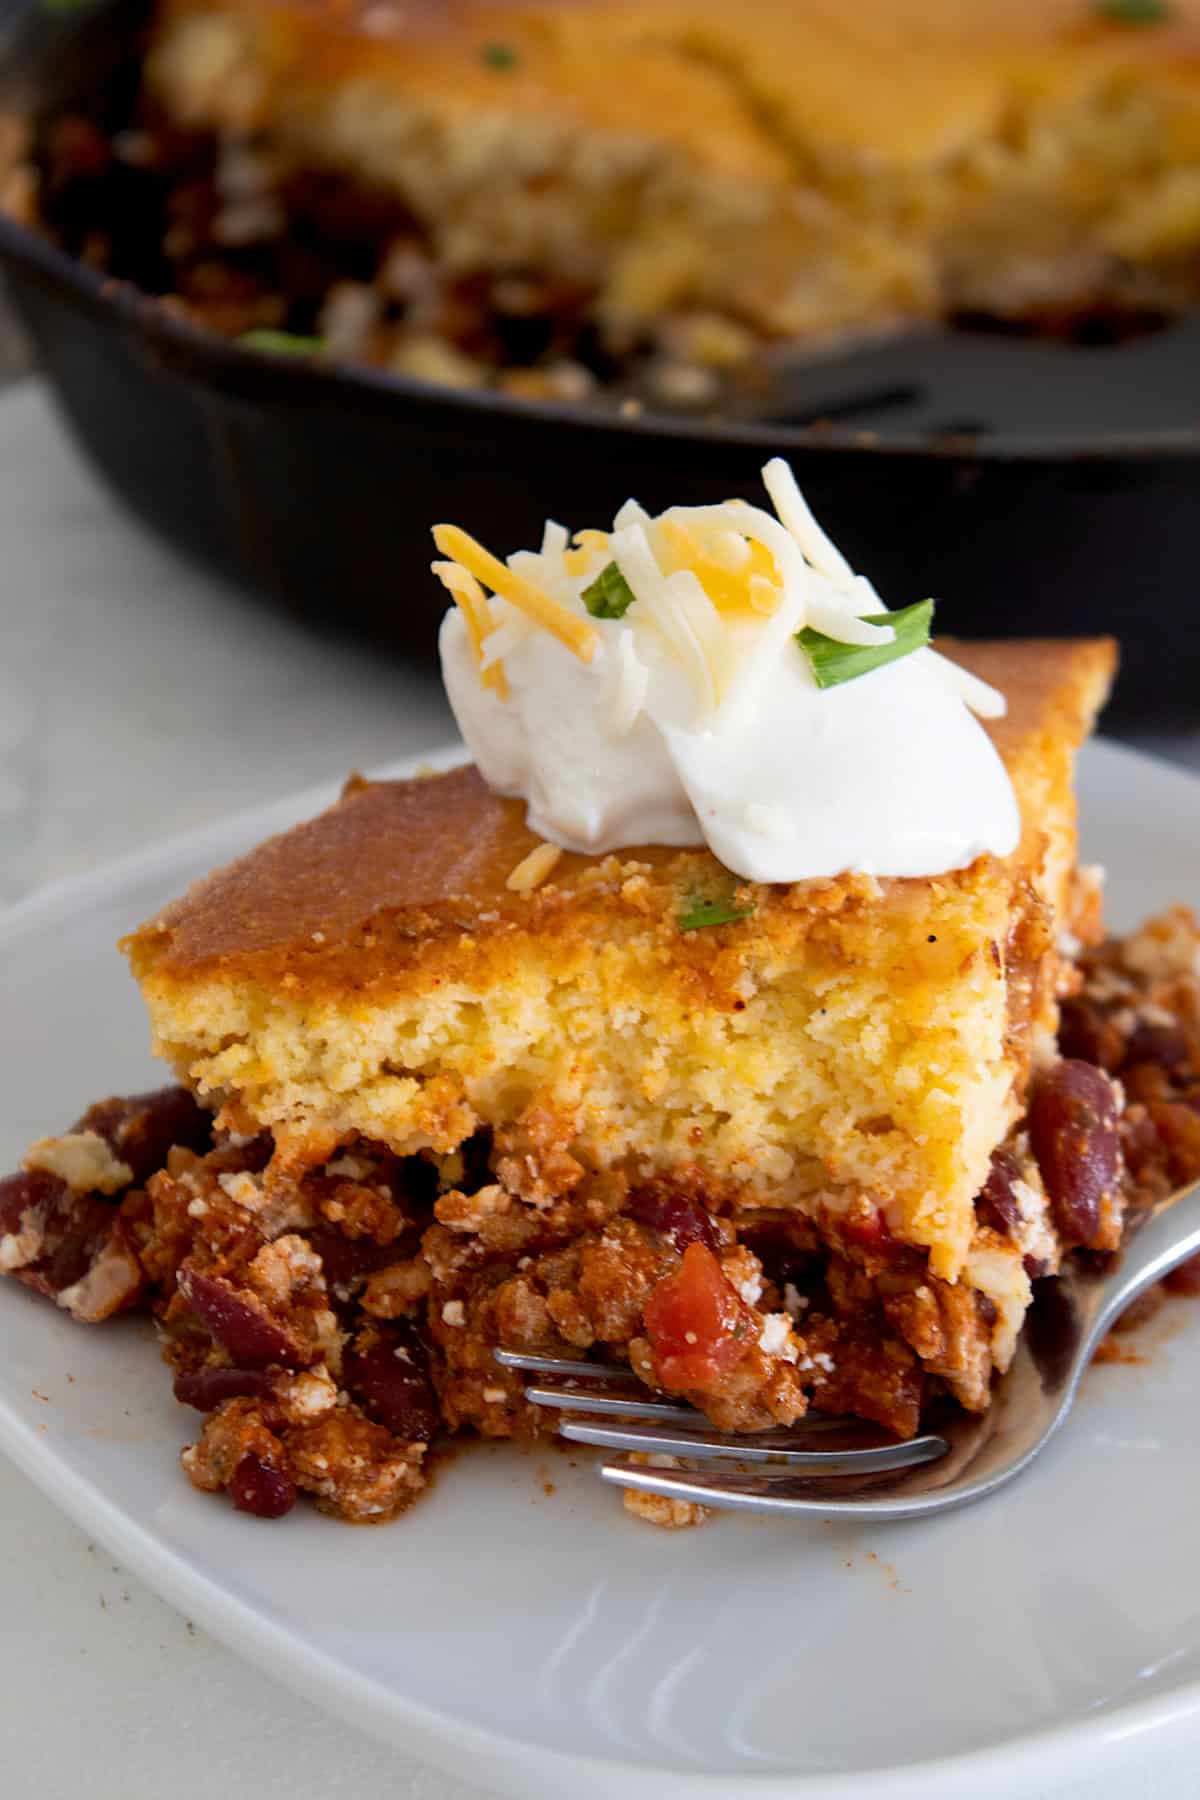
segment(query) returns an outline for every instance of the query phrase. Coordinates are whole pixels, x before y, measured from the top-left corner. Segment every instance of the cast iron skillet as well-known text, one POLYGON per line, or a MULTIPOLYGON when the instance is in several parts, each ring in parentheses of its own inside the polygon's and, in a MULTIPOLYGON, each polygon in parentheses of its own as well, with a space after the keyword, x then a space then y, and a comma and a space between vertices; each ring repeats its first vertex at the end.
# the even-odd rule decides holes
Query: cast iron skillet
MULTIPOLYGON (((572 526, 604 522, 630 493, 651 508, 756 493, 758 468, 771 453, 787 454, 824 525, 893 605, 932 593, 942 599, 941 626, 963 635, 1115 633, 1125 649, 1117 707, 1127 716, 1187 716, 1200 683, 1200 608, 1194 595, 1200 490, 1200 318, 1112 347, 1093 349, 964 332, 915 335, 835 357, 782 362, 772 386, 736 417, 704 421, 521 402, 486 392, 457 393, 378 373, 254 354, 169 316, 152 299, 100 277, 10 221, 0 218, 0 263, 65 414, 85 448, 130 507, 189 551, 304 615, 367 629, 396 652, 429 654, 445 598, 427 574, 430 522, 450 516, 503 552, 537 540, 546 515, 572 526)), ((0 105, 50 106, 107 77, 139 24, 143 0, 123 0, 83 17, 0 0, 0 105)))

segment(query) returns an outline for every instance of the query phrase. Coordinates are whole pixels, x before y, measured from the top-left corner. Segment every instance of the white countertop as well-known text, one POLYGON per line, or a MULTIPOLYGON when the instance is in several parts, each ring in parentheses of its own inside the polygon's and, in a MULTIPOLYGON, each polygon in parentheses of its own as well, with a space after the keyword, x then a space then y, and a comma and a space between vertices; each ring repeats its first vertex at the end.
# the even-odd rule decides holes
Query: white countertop
MULTIPOLYGON (((453 732, 436 678, 390 666, 372 653, 327 639, 222 587, 181 560, 121 512, 68 442, 37 383, 26 380, 0 395, 0 903, 178 829, 445 741, 453 732)), ((482 1792, 425 1769, 311 1709, 188 1624, 89 1542, 7 1463, 0 1465, 0 1792, 6 1800, 242 1800, 482 1800, 482 1792)), ((1181 1800, 1196 1789, 1194 1754, 1131 1743, 1113 1754, 1111 1800, 1181 1800)), ((1200 766, 1200 722, 1196 732, 1155 746, 1200 766)), ((1084 1800, 1084 1790, 1058 1788, 1052 1800, 1084 1800)), ((1090 1782, 1086 1800, 1106 1800, 1090 1782)))

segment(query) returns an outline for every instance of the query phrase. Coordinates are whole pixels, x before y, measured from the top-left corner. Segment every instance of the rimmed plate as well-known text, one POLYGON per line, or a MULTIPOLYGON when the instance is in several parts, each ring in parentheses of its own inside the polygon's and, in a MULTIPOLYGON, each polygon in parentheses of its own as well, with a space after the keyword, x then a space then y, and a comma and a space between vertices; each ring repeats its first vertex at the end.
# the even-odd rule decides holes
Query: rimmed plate
MULTIPOLYGON (((718 1520, 704 1530, 671 1536, 634 1523, 589 1471, 589 1457, 473 1449, 442 1468, 434 1494, 395 1527, 355 1531, 302 1510, 269 1528, 191 1491, 175 1464, 191 1418, 174 1404, 147 1328, 137 1322, 88 1333, 14 1286, 0 1291, 0 1444, 62 1508, 161 1592, 239 1651, 318 1701, 416 1753, 513 1794, 644 1800, 700 1794, 852 1800, 953 1800, 962 1793, 1003 1796, 1103 1767, 1106 1750, 1132 1733, 1200 1719, 1200 1586, 1190 1578, 1200 1555, 1200 1445, 1191 1429, 1200 1314, 1176 1302, 1145 1366, 1094 1369, 1073 1422, 1022 1482, 959 1516, 873 1531, 718 1520)), ((27 1138, 65 1123, 91 1099, 153 1080, 141 1007, 112 941, 197 874, 331 799, 332 790, 242 816, 36 896, 0 918, 1 1161, 11 1167, 27 1138)), ((1200 895, 1200 781, 1102 742, 1083 756, 1084 852, 1110 869, 1110 917, 1120 926, 1169 901, 1200 895)))

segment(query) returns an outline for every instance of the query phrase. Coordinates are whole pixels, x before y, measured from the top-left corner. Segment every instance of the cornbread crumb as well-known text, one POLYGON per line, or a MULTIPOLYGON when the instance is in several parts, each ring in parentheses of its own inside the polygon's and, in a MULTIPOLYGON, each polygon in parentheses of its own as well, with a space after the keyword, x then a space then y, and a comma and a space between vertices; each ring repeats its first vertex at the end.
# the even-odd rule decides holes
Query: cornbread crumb
MULTIPOLYGON (((622 1489, 623 1505, 628 1512, 646 1522, 665 1529, 674 1530, 689 1528, 706 1522, 711 1515, 711 1509, 692 1501, 630 1489, 622 1489)), ((648 1453, 632 1452, 629 1459, 633 1464, 655 1468, 677 1468, 681 1466, 678 1458, 662 1452, 648 1453)))
POLYGON ((451 1230, 461 1232, 478 1232, 487 1220, 509 1210, 513 1204, 512 1197, 497 1182, 484 1186, 469 1196, 458 1190, 452 1190, 439 1198, 434 1207, 435 1218, 451 1230))

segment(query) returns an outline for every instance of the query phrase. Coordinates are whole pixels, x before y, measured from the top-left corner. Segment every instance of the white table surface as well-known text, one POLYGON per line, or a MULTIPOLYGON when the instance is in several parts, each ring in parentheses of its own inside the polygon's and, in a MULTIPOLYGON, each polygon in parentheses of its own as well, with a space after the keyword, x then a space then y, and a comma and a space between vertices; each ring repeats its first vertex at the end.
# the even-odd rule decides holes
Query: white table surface
MULTIPOLYGON (((324 637, 233 593, 182 561, 122 513, 67 440, 39 384, 29 379, 0 394, 0 903, 164 835, 447 739, 453 730, 436 679, 324 637)), ((0 1459, 0 1793, 17 1800, 377 1800, 483 1800, 483 1792, 431 1771, 317 1713, 179 1617, 53 1509, 16 1469, 0 1459)), ((1036 1800, 1185 1800, 1200 1785, 1200 1747, 1188 1729, 1149 1744, 1133 1739, 1112 1753, 1110 1784, 1029 1791, 1036 1800)), ((1200 720, 1196 730, 1154 746, 1200 767, 1200 720)), ((398 604, 403 583, 421 572, 397 571, 398 604)))

